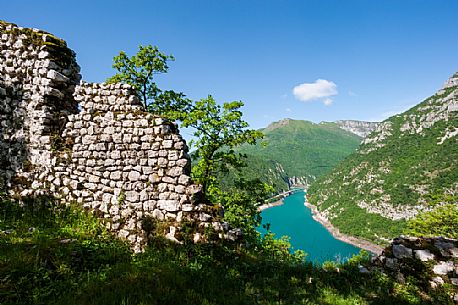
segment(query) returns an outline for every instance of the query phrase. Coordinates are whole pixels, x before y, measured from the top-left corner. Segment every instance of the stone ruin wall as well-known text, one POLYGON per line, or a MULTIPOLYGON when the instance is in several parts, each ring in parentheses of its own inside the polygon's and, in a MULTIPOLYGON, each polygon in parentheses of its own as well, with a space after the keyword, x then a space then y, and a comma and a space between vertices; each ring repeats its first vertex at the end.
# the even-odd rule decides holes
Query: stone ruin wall
POLYGON ((435 289, 445 284, 451 286, 453 291, 451 296, 454 301, 458 303, 458 240, 439 237, 412 237, 403 236, 394 239, 390 245, 383 251, 382 255, 376 257, 372 264, 376 268, 393 275, 402 283, 410 276, 419 276, 421 280, 427 282, 428 289, 435 289))
POLYGON ((49 166, 52 158, 53 135, 57 134, 65 126, 66 118, 69 114, 77 112, 77 105, 72 96, 76 84, 80 81, 79 68, 75 61, 75 53, 67 48, 65 42, 47 33, 33 29, 24 29, 8 23, 0 22, 0 126, 1 130, 0 147, 0 189, 11 188, 11 184, 18 175, 28 178, 28 171, 35 166, 44 167, 49 166))
POLYGON ((228 224, 219 222, 221 211, 210 205, 199 203, 200 187, 192 183, 190 176, 191 167, 186 144, 180 135, 175 124, 146 112, 131 86, 123 84, 96 84, 80 83, 79 68, 75 60, 75 53, 66 47, 65 42, 43 31, 20 28, 4 22, 0 24, 0 115, 1 120, 0 155, 0 188, 9 192, 13 196, 21 197, 51 194, 67 203, 75 202, 103 218, 107 227, 121 237, 129 240, 136 251, 141 250, 146 243, 146 234, 142 227, 142 221, 148 217, 169 221, 170 225, 166 237, 176 241, 182 220, 192 221, 197 225, 194 235, 194 242, 202 240, 204 228, 211 226, 219 232, 220 237, 233 238, 241 232, 234 230, 229 231, 228 224))
MULTIPOLYGON (((211 225, 220 232, 224 226, 217 221, 218 211, 207 205, 198 203, 200 188, 193 184, 189 175, 191 167, 186 144, 178 132, 175 124, 164 119, 145 112, 133 90, 127 85, 82 84, 76 87, 74 96, 81 108, 81 112, 75 115, 70 115, 62 136, 63 142, 71 145, 71 151, 61 151, 53 174, 47 178, 51 190, 63 195, 66 202, 75 201, 106 219, 107 226, 123 238, 127 238, 132 244, 142 246, 146 241, 142 231, 142 221, 146 216, 179 223, 184 219, 197 221, 202 228, 211 225)), ((172 226, 167 236, 173 240, 176 228, 172 226)), ((196 241, 200 239, 200 233, 196 233, 194 237, 196 241)))

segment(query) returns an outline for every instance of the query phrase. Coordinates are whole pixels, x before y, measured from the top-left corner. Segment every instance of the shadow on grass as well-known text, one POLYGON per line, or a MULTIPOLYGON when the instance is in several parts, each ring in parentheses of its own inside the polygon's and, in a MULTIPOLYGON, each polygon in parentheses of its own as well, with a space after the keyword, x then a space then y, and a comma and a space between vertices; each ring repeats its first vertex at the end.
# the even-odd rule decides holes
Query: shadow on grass
POLYGON ((359 274, 357 261, 325 269, 295 260, 288 254, 279 254, 271 250, 267 250, 260 244, 251 249, 238 248, 233 245, 225 243, 197 245, 190 244, 178 245, 158 237, 153 238, 148 249, 143 253, 134 255, 125 243, 114 238, 99 223, 97 219, 74 207, 62 207, 49 198, 39 198, 25 202, 23 208, 6 200, 1 200, 0 213, 0 304, 211 304, 424 304, 446 304, 450 301, 441 294, 431 297, 421 292, 418 287, 398 284, 389 278, 378 274, 359 274))

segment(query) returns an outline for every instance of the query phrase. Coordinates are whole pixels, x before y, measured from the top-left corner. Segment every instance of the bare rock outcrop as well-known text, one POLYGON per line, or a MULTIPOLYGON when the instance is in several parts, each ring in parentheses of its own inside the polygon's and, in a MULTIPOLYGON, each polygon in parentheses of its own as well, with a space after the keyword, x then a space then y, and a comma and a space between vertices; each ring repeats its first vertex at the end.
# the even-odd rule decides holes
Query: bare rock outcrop
POLYGON ((366 138, 371 132, 375 130, 380 123, 376 122, 371 122, 352 120, 339 120, 334 122, 342 129, 353 133, 361 137, 362 138, 366 138))

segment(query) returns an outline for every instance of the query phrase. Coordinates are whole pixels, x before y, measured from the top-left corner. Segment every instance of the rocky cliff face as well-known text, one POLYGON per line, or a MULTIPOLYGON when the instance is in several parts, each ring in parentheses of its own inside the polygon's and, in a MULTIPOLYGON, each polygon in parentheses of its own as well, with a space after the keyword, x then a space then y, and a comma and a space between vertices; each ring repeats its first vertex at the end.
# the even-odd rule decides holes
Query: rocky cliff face
POLYGON ((381 123, 375 122, 370 122, 351 120, 339 120, 334 122, 342 129, 353 133, 361 137, 362 138, 366 138, 370 133, 376 129, 376 127, 381 123))
POLYGON ((23 28, 0 21, 0 189, 19 200, 24 197, 51 196, 61 199, 64 203, 75 202, 104 219, 107 227, 121 237, 130 241, 135 250, 141 250, 146 242, 143 224, 145 219, 152 218, 169 221, 167 236, 174 241, 183 219, 195 223, 194 241, 200 241, 205 228, 211 226, 223 237, 232 238, 236 235, 227 235, 228 225, 220 222, 220 210, 216 207, 198 201, 199 186, 193 184, 190 177, 190 162, 185 141, 181 137, 174 123, 147 113, 143 108, 131 86, 123 84, 96 84, 80 83, 79 68, 75 60, 75 53, 68 49, 65 42, 44 31, 23 28))
POLYGON ((413 217, 420 211, 429 209, 428 203, 433 199, 437 201, 452 200, 458 193, 458 116, 458 75, 454 74, 437 93, 406 112, 392 117, 379 124, 374 131, 364 139, 357 152, 349 157, 328 175, 312 186, 312 203, 317 205, 331 219, 342 227, 347 227, 347 233, 352 234, 352 228, 364 227, 368 228, 357 232, 368 238, 383 241, 383 236, 388 239, 401 230, 403 221, 413 217), (387 234, 386 228, 392 228, 392 232, 387 234), (345 222, 346 217, 352 221, 345 222), (379 225, 386 222, 385 226, 379 225))

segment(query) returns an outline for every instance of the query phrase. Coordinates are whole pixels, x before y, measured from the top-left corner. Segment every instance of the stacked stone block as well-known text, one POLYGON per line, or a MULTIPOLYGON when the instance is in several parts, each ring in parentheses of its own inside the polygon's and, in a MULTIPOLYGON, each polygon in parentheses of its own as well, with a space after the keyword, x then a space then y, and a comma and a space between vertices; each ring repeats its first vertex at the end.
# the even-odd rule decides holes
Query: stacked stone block
POLYGON ((145 111, 132 87, 124 84, 96 84, 80 83, 79 67, 76 63, 74 52, 68 49, 65 42, 44 31, 22 28, 0 20, 0 190, 17 197, 52 195, 67 203, 76 202, 104 219, 107 227, 121 237, 130 241, 135 250, 141 250, 147 241, 143 225, 144 220, 149 217, 168 221, 169 227, 166 237, 178 241, 180 228, 184 219, 195 224, 194 241, 205 239, 202 234, 205 228, 211 226, 216 229, 222 238, 234 238, 241 231, 233 230, 228 232, 228 225, 220 222, 220 210, 211 205, 201 203, 197 200, 200 188, 192 183, 190 176, 190 162, 185 141, 181 137, 175 124, 145 111))
MULTIPOLYGON (((0 164, 0 188, 5 189, 13 188, 12 180, 22 177, 24 181, 29 178, 32 168, 40 169, 51 166, 53 142, 60 133, 65 125, 68 114, 77 112, 77 104, 72 97, 75 86, 80 81, 79 68, 75 61, 75 53, 66 47, 66 43, 50 34, 40 30, 23 28, 0 21, 0 147, 1 151, 0 164)), ((41 170, 42 174, 46 174, 46 170, 41 170)), ((23 186, 15 185, 20 188, 23 186)))
POLYGON ((447 284, 453 287, 454 292, 451 297, 458 302, 458 240, 439 237, 432 237, 430 238, 402 236, 394 239, 390 246, 385 249, 382 254, 374 260, 374 265, 379 267, 384 271, 395 275, 400 281, 404 281, 408 277, 429 274, 429 279, 423 278, 420 280, 428 280, 429 287, 434 289, 442 285, 447 284))
POLYGON ((160 117, 145 112, 134 91, 129 85, 113 84, 83 84, 76 87, 74 98, 80 103, 81 112, 75 115, 71 115, 62 136, 66 143, 72 143, 71 152, 64 152, 50 177, 52 183, 51 190, 64 195, 65 202, 75 201, 108 220, 107 226, 136 245, 142 246, 145 241, 141 231, 142 220, 146 217, 170 220, 179 223, 183 218, 194 219, 204 222, 214 217, 204 212, 206 206, 193 204, 192 197, 200 188, 190 182, 190 163, 186 143, 178 133, 176 125, 160 117))

